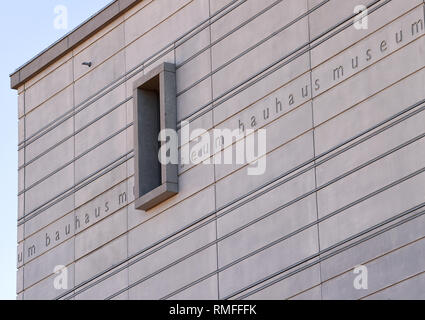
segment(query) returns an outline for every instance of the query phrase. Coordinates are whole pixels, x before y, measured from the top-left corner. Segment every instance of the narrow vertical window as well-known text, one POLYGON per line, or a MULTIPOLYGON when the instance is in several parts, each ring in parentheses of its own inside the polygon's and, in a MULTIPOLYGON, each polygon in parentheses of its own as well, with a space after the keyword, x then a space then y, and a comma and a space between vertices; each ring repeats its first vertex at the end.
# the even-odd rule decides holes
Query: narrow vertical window
POLYGON ((170 163, 166 164, 161 164, 159 160, 158 155, 161 145, 158 136, 161 130, 170 129, 176 130, 177 125, 176 100, 176 88, 175 65, 164 63, 137 80, 134 84, 133 92, 134 110, 135 176, 135 209, 148 210, 175 195, 178 191, 178 185, 177 164, 170 163))

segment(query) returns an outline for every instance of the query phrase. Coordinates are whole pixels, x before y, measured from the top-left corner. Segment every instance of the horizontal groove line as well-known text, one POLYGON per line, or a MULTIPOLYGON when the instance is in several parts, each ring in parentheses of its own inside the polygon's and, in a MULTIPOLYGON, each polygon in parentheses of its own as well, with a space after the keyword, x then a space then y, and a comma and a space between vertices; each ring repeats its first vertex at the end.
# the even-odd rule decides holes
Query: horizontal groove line
MULTIPOLYGON (((416 111, 412 114, 407 117, 411 117, 416 114, 417 114, 422 111, 423 111, 424 108, 421 109, 423 110, 418 110, 416 111)), ((407 120, 405 119, 401 119, 396 122, 398 123, 402 121, 407 120)), ((391 124, 392 127, 394 124, 391 124)))
MULTIPOLYGON (((190 123, 209 112, 226 101, 255 84, 286 65, 292 62, 298 58, 331 38, 342 31, 353 25, 354 21, 353 21, 339 29, 320 41, 312 45, 312 43, 316 41, 337 27, 352 19, 356 15, 352 15, 327 30, 315 38, 300 46, 281 58, 262 69, 220 95, 201 106, 181 119, 180 122, 186 121, 190 123), (284 61, 287 57, 290 60, 284 61), (279 63, 283 61, 283 63, 279 64, 279 63)), ((385 0, 385 2, 376 7, 369 10, 369 15, 371 14, 381 7, 393 0, 385 0)), ((368 6, 372 6, 382 0, 376 0, 368 6)), ((177 127, 179 129, 183 126, 179 123, 177 127)))
POLYGON ((132 96, 125 99, 105 112, 94 119, 74 132, 53 145, 30 160, 26 162, 17 169, 20 170, 24 168, 30 164, 34 162, 54 149, 64 142, 80 133, 101 119, 132 99, 132 96))
MULTIPOLYGON (((373 134, 373 136, 407 119, 424 110, 424 106, 418 110, 412 113, 382 129, 373 134)), ((410 107, 405 110, 400 112, 389 119, 384 121, 376 126, 382 125, 383 123, 387 122, 400 115, 416 107, 425 101, 425 98, 424 100, 410 107)), ((323 154, 302 164, 294 168, 285 174, 286 175, 292 173, 313 161, 315 161, 326 154, 323 154)), ((243 202, 230 210, 231 211, 245 204, 247 202, 243 202)), ((362 142, 368 140, 365 138, 354 145, 348 148, 347 150, 352 147, 362 142)), ((259 187, 262 188, 276 181, 272 181, 267 183, 259 187)), ((316 164, 319 165, 329 160, 329 158, 321 161, 316 164)), ((346 149, 343 149, 333 156, 334 157, 345 151, 346 149)), ((239 199, 234 202, 239 201, 247 196, 252 193, 248 193, 247 195, 243 196, 239 199)), ((93 174, 95 174, 100 171, 105 169, 107 166, 100 169, 93 174)), ((302 173, 307 171, 314 167, 308 167, 302 173)), ((256 196, 257 197, 261 195, 265 192, 269 192, 266 190, 256 196)), ((338 146, 328 151, 331 152, 340 146, 338 146)), ((278 186, 279 185, 274 185, 272 189, 278 186)), ((219 211, 225 208, 225 206, 221 209, 217 209, 219 211)), ((281 178, 282 176, 275 179, 277 180, 281 178)), ((295 178, 297 176, 293 176, 291 179, 295 178)), ((349 139, 351 140, 346 142, 347 143, 353 139, 349 139)), ((369 129, 373 131, 373 128, 369 129)), ((360 134, 361 135, 368 131, 360 134)), ((53 200, 52 198, 49 202, 53 200)))
MULTIPOLYGON (((309 261, 315 258, 319 258, 319 259, 311 263, 293 271, 268 283, 261 287, 239 297, 236 299, 240 300, 244 299, 253 294, 260 291, 296 274, 309 268, 314 265, 319 263, 339 254, 344 251, 354 247, 401 225, 420 217, 425 214, 425 210, 424 210, 393 224, 366 237, 339 249, 329 253, 321 258, 320 256, 346 243, 355 239, 357 235, 352 236, 338 243, 320 251, 319 252, 296 263, 254 283, 245 288, 231 294, 224 298, 225 301, 235 296, 277 276, 309 261)), ((374 229, 379 228, 390 222, 394 221, 419 209, 425 205, 425 202, 419 205, 414 207, 391 218, 386 220, 382 223, 374 226, 374 229)), ((370 228, 364 231, 363 231, 361 235, 370 232, 370 228)))
MULTIPOLYGON (((251 221, 221 237, 201 247, 169 264, 149 275, 133 283, 122 291, 117 293, 118 295, 125 291, 132 288, 183 261, 232 236, 253 225, 307 197, 361 169, 387 156, 424 137, 425 137, 425 132, 423 134, 367 162, 308 192, 286 203, 251 221)), ((307 229, 332 217, 376 195, 425 171, 425 167, 409 175, 387 185, 361 198, 356 200, 329 214, 291 233, 290 236, 279 239, 264 247, 253 252, 257 253, 266 249, 271 246, 281 242, 307 229)), ((213 274, 216 274, 254 255, 251 253, 213 272, 213 274)), ((130 266, 142 260, 141 258, 140 260, 135 260, 127 265, 130 266)), ((211 219, 208 223, 217 220, 219 217, 211 219)), ((146 255, 152 255, 151 251, 146 255)))
MULTIPOLYGON (((87 105, 80 109, 74 112, 75 113, 71 115, 65 119, 60 123, 53 127, 52 128, 52 129, 56 127, 58 125, 67 120, 90 105, 90 104, 94 102, 95 101, 91 102, 87 105)), ((132 75, 127 78, 123 79, 125 80, 121 82, 114 86, 111 90, 115 89, 115 88, 124 83, 130 78, 134 76, 136 74, 142 70, 139 70, 132 75)), ((313 11, 325 4, 325 3, 329 1, 330 0, 328 0, 321 3, 315 7, 311 9, 313 11)), ((166 53, 165 51, 164 55, 173 50, 174 50, 174 47, 170 48, 166 53)), ((209 23, 212 24, 214 23, 221 18, 223 17, 221 16, 214 21, 209 23)), ((150 63, 156 62, 155 61, 162 57, 162 55, 156 59, 150 63)), ((125 76, 132 72, 134 68, 128 72, 125 76)), ((105 93, 99 97, 99 99, 105 95, 108 93, 105 93)), ((222 101, 218 104, 216 106, 226 101, 227 99, 222 101)), ((388 1, 381 5, 383 5, 392 0, 386 0, 388 1)), ((207 112, 210 110, 208 110, 204 113, 198 116, 201 116, 207 112)), ((127 101, 132 98, 127 98, 125 102, 127 102, 127 101)), ((199 117, 194 117, 196 118, 189 120, 192 121, 199 117)), ((381 0, 375 0, 375 3, 380 1, 381 0)), ((329 29, 330 30, 331 30, 336 27, 335 26, 329 29)), ((229 99, 234 95, 232 95, 227 98, 229 99)), ((208 102, 207 106, 211 103, 213 103, 213 101, 209 103, 208 102)), ((255 83, 256 81, 255 82, 249 85, 248 87, 251 85, 255 83)), ((231 11, 235 8, 232 8, 233 9, 228 11, 230 12, 231 11)), ((246 89, 247 87, 245 87, 242 91, 246 89)), ((369 5, 372 6, 374 3, 373 3, 369 5)), ((223 16, 228 13, 227 11, 223 16)), ((135 68, 136 70, 140 65, 135 68)), ((279 66, 280 69, 283 66, 279 66)), ((234 94, 236 94, 240 92, 239 90, 238 92, 234 94)), ((325 34, 328 32, 330 31, 326 31, 325 34)), ((147 67, 145 66, 144 66, 143 69, 147 67)), ((222 97, 218 97, 217 99, 221 98, 222 97)), ((375 10, 379 8, 380 7, 376 8, 375 9, 375 10)), ((32 141, 31 142, 31 143, 35 141, 36 140, 32 141)), ((296 19, 300 19, 302 18, 298 18, 296 19)), ((306 52, 309 50, 310 50, 309 48, 306 52)), ((272 72, 271 72, 272 74, 275 70, 272 72)), ((206 28, 207 26, 203 27, 206 28)), ((187 41, 188 39, 184 40, 187 41)), ((301 53, 304 54, 305 52, 301 53)), ((261 80, 260 78, 258 81, 261 80)), ((200 32, 199 29, 198 32, 200 32)), ((178 41, 177 39, 176 43, 178 41)), ((288 64, 290 62, 289 60, 288 64)), ((48 132, 47 130, 46 134, 48 132)), ((38 136, 37 140, 39 138, 38 136)), ((239 5, 242 3, 238 4, 239 5)), ((372 10, 371 13, 373 12, 372 10)), ((202 107, 203 108, 206 106, 202 107)))
MULTIPOLYGON (((61 242, 58 242, 44 251, 40 251, 37 256, 33 256, 27 260, 22 263, 19 268, 26 266, 35 260, 45 256, 52 251, 62 245, 66 242, 80 235, 93 227, 98 223, 103 222, 110 218, 114 215, 118 213, 122 210, 126 208, 127 205, 125 205, 114 211, 110 212, 110 214, 100 219, 95 223, 87 226, 83 229, 73 234, 61 242)), ((70 215, 75 210, 71 210, 66 214, 38 230, 38 231, 32 233, 24 240, 26 241, 31 239, 32 241, 33 236, 39 233, 44 229, 53 225, 54 223, 68 215, 70 215)), ((104 245, 109 243, 121 237, 124 234, 122 233, 116 237, 109 241, 86 254, 80 257, 76 260, 71 263, 76 262, 81 259, 100 248, 104 247, 104 245)), ((117 184, 116 186, 121 184, 127 180, 123 180, 122 182, 117 184)), ((134 201, 129 204, 129 205, 134 203, 134 201)), ((49 278, 53 273, 48 276, 49 278)), ((45 278, 41 279, 44 280, 45 278)))
MULTIPOLYGON (((226 235, 215 241, 206 245, 206 248, 219 242, 226 238, 231 236, 236 233, 265 218, 273 214, 314 193, 322 189, 356 171, 362 168, 367 166, 372 163, 377 161, 382 158, 394 152, 419 139, 419 137, 424 137, 425 133, 401 145, 355 168, 342 175, 319 187, 287 203, 283 206, 278 207, 260 218, 258 218, 226 235)), ((216 220, 220 218, 229 212, 226 212, 205 222, 193 229, 186 232, 186 234, 181 235, 176 238, 172 239, 169 243, 164 244, 133 261, 123 268, 128 267, 128 266, 138 262, 151 254, 156 252, 170 244, 179 240, 185 236, 203 227, 211 222, 216 220)), ((125 260, 127 262, 143 252, 140 252, 125 260)), ((109 277, 113 275, 123 270, 119 269, 107 276, 109 277)), ((344 211, 347 208, 343 207, 344 211)), ((203 220, 207 218, 209 217, 204 217, 203 220)), ((194 255, 191 252, 190 256, 194 255)), ((183 258, 186 259, 187 255, 183 258)), ((205 248, 201 248, 203 251, 205 248)), ((99 280, 103 281, 104 279, 99 280)), ((86 287, 88 288, 92 286, 86 287)))
POLYGON ((88 149, 83 152, 58 168, 36 181, 28 187, 18 193, 18 196, 30 190, 31 189, 44 181, 54 175, 80 159, 112 139, 118 135, 124 132, 134 124, 130 123, 124 127, 113 133, 112 134, 88 149))
POLYGON ((365 296, 360 297, 358 300, 363 300, 370 297, 385 291, 389 289, 397 286, 412 279, 422 275, 423 274, 425 274, 425 271, 421 271, 419 272, 408 276, 396 282, 382 288, 380 288, 369 294, 365 296))
MULTIPOLYGON (((20 150, 35 141, 48 132, 52 130, 62 123, 81 111, 113 90, 137 74, 156 61, 175 49, 175 47, 170 47, 171 44, 168 45, 161 50, 164 50, 169 47, 169 49, 145 66, 143 66, 146 62, 153 58, 156 54, 153 55, 147 59, 142 63, 130 70, 122 76, 118 78, 104 88, 100 91, 92 96, 88 98, 77 106, 76 109, 88 101, 94 98, 98 94, 107 88, 114 83, 124 78, 124 80, 120 82, 115 85, 109 90, 101 95, 91 102, 70 114, 59 123, 51 127, 50 126, 50 123, 41 129, 41 131, 49 127, 43 134, 28 142, 34 135, 38 134, 37 132, 20 143, 25 145, 19 147, 18 150, 20 150), (142 66, 142 68, 132 74, 132 72, 142 66), (132 75, 128 76, 130 73, 132 75)), ((217 21, 237 7, 248 0, 244 0, 233 8, 207 25, 202 28, 201 30, 197 30, 196 34, 217 21)), ((187 34, 189 34, 201 26, 201 25, 206 23, 210 19, 207 19, 192 30, 187 34)), ((311 10, 315 10, 322 5, 331 0, 326 0, 321 4, 320 4, 311 10)), ((69 111, 57 119, 60 119, 65 116, 73 110, 69 110, 69 111)), ((189 38, 178 44, 180 45, 191 38, 189 38)), ((175 43, 179 41, 179 38, 173 42, 175 43)), ((59 120, 55 120, 51 123, 53 123, 59 120)), ((375 0, 380 1, 382 0, 375 0)))
MULTIPOLYGON (((143 61, 95 93, 84 100, 74 108, 79 110, 71 109, 38 130, 32 135, 20 142, 18 150, 22 149, 42 136, 53 129, 56 125, 52 128, 49 128, 64 117, 69 116, 65 121, 112 91, 132 77, 144 70, 143 65, 156 56, 159 55, 155 61, 166 55, 169 51, 160 54, 165 50, 171 46, 173 51, 175 47, 175 43, 181 40, 207 22, 208 24, 177 45, 179 46, 186 42, 205 28, 209 26, 211 18, 216 16, 240 0, 233 0, 215 13, 182 35, 172 42, 165 46, 163 48, 147 58, 143 61), (128 77, 132 72, 138 69, 139 68, 141 69, 128 77), (123 79, 123 81, 115 85, 113 84, 123 79), (101 93, 110 87, 112 87, 104 93, 101 93), (32 141, 28 142, 30 139, 34 139, 32 141), (46 130, 46 132, 42 131, 46 130)), ((210 23, 215 23, 224 16, 248 0, 243 0, 234 7, 210 23)))
POLYGON ((325 4, 331 0, 325 0, 315 7, 306 11, 306 12, 297 17, 293 20, 271 34, 257 42, 257 43, 246 49, 234 57, 224 63, 206 75, 202 77, 181 91, 177 93, 177 97, 187 92, 203 81, 225 68, 237 60, 245 55, 263 44, 274 37, 278 34, 292 26, 325 4))
MULTIPOLYGON (((18 243, 24 242, 30 239, 44 229, 53 226, 57 222, 73 212, 73 211, 77 211, 86 205, 100 196, 123 184, 128 182, 131 177, 127 177, 122 179, 118 182, 114 183, 111 187, 103 191, 89 200, 80 204, 76 207, 69 210, 65 211, 65 213, 60 216, 54 218, 54 220, 49 220, 49 222, 30 231, 26 234, 23 240, 18 243)), ((52 248, 45 251, 48 252, 52 249, 62 244, 64 242, 60 242, 55 244, 52 248)), ((78 231, 76 235, 83 231, 78 231)), ((112 214, 116 212, 116 211, 110 213, 112 214)), ((130 204, 135 201, 128 203, 130 204)), ((101 219, 97 221, 102 221, 101 219)), ((42 255, 45 253, 41 254, 42 255)))
POLYGON ((194 54, 178 65, 177 64, 176 69, 180 68, 201 54, 207 50, 211 48, 217 44, 245 26, 249 23, 253 21, 283 1, 284 0, 277 0, 270 5, 254 15, 248 19, 243 21, 243 22, 220 37, 194 54))
MULTIPOLYGON (((409 77, 425 68, 425 66, 413 72, 380 90, 372 94, 366 98, 356 103, 343 111, 320 123, 306 131, 301 134, 302 135, 313 129, 316 129, 320 126, 338 116, 342 113, 347 111, 368 100, 378 94, 394 86, 409 77)), ((255 133, 260 129, 264 128, 290 114, 291 113, 295 112, 309 103, 313 101, 311 98, 287 111, 281 115, 267 123, 259 127, 252 132, 255 133)), ((195 168, 198 164, 179 171, 179 176, 195 168)), ((179 146, 179 150, 185 146, 190 144, 194 142, 200 136, 198 136, 183 145, 179 146)), ((298 79, 307 74, 303 73, 288 82, 289 83, 298 79)), ((232 146, 236 145, 237 141, 242 141, 242 138, 225 147, 223 150, 232 146)), ((281 145, 266 153, 267 155, 279 148, 281 148, 284 144, 281 145)), ((233 115, 228 118, 220 122, 221 123, 225 122, 232 118, 235 115, 233 115)), ((355 75, 353 75, 342 81, 344 82, 350 79, 355 75)), ((208 132, 214 129, 217 125, 207 130, 208 132)), ((259 100, 263 99, 270 96, 268 93, 267 95, 259 100)), ((209 159, 213 158, 218 152, 208 158, 209 159)), ((243 109, 243 110, 253 105, 255 102, 243 109)), ((372 66, 372 65, 367 67, 362 70, 363 71, 372 66)), ((333 88, 332 86, 329 90, 333 88)), ((297 136, 295 139, 299 138, 297 136)), ((287 141, 291 142, 292 140, 287 141)), ((279 90, 279 88, 275 90, 279 90)))
POLYGON ((25 215, 18 219, 18 226, 19 226, 25 223, 54 205, 58 203, 69 196, 102 176, 107 173, 111 171, 123 163, 133 158, 135 156, 130 154, 135 150, 131 150, 110 163, 104 167, 98 170, 91 174, 72 186, 66 189, 51 199, 40 205, 25 215), (94 176, 99 173, 100 173, 97 177, 91 178, 94 176), (125 159, 120 161, 123 157, 125 159), (119 163, 113 164, 118 161, 119 163), (108 169, 111 165, 112 167, 108 169), (101 171, 106 170, 103 172, 101 171))
MULTIPOLYGON (((101 115, 92 122, 94 122, 100 119, 107 114, 111 112, 116 108, 127 102, 133 98, 131 97, 130 97, 125 100, 121 102, 116 106, 109 110, 104 114, 101 115)), ((65 138, 54 146, 50 148, 45 152, 43 152, 40 156, 46 154, 57 146, 64 141, 65 141, 80 132, 76 132, 76 133, 65 138)), ((37 159, 32 159, 32 160, 28 162, 17 169, 19 170, 32 162, 37 159)), ((181 174, 193 168, 194 167, 191 167, 180 173, 181 174)), ((397 18, 392 21, 392 22, 400 18, 400 17, 397 18)), ((88 126, 87 124, 83 129, 87 128, 88 126)), ((415 9, 411 9, 409 12, 415 9)), ((38 156, 35 158, 39 158, 39 156, 38 156)), ((375 8, 375 10, 377 9, 379 8, 375 8)), ((383 3, 381 6, 384 5, 383 3)), ((350 79, 348 78, 349 79, 344 79, 346 80, 350 79)), ((379 59, 378 63, 380 61, 379 59)), ((23 192, 24 191, 20 192, 23 193, 23 192)))
MULTIPOLYGON (((258 197, 255 193, 266 187, 270 186, 268 191, 272 190, 279 185, 271 185, 274 183, 309 164, 316 161, 347 144, 354 141, 362 136, 372 132, 369 136, 364 137, 359 141, 355 143, 351 146, 347 146, 344 150, 348 150, 353 147, 384 131, 392 126, 391 124, 377 133, 373 133, 372 131, 408 112, 416 108, 425 102, 425 98, 415 104, 378 123, 370 128, 365 130, 345 141, 295 167, 273 179, 255 188, 249 192, 233 200, 178 230, 167 236, 157 241, 129 257, 87 280, 81 283, 80 287, 90 282, 136 257, 170 239, 170 242, 161 246, 165 246, 175 241, 172 238, 182 232, 186 233, 179 237, 183 237, 192 232, 191 230, 184 232, 185 230, 194 226, 204 220, 227 208, 229 208, 228 212, 230 212, 236 208, 253 200, 258 197), (246 197, 253 195, 250 199, 245 199, 246 197), (235 204, 237 204, 235 207, 230 208, 229 207, 235 204), (238 204, 238 202, 244 200, 244 202, 238 204)), ((327 160, 323 159, 323 163, 328 160, 333 158, 332 154, 327 160)), ((62 294, 59 298, 66 296, 70 292, 62 294)), ((105 279, 101 279, 98 283, 105 279)), ((73 289, 79 288, 78 286, 73 289)), ((261 192, 267 192, 266 190, 261 192)))
MULTIPOLYGON (((285 240, 316 225, 320 221, 316 221, 305 226, 278 239, 232 262, 227 265, 220 268, 216 271, 210 273, 187 285, 169 294, 161 299, 167 299, 199 283, 220 272, 224 271, 229 268, 246 259, 285 240)), ((425 206, 425 202, 421 203, 421 204, 414 207, 373 226, 366 229, 357 234, 350 237, 341 241, 335 245, 331 246, 333 250, 334 249, 346 243, 351 241, 356 238, 366 234, 379 228, 404 216, 424 207, 425 206)), ((293 265, 299 265, 306 262, 302 260, 300 260, 304 262, 297 262, 293 265)), ((236 293, 231 295, 234 296, 241 293, 241 292, 236 293)), ((225 300, 229 299, 230 295, 226 298, 222 298, 225 300)), ((260 280, 259 279, 260 283, 265 281, 260 280)), ((312 259, 310 256, 308 260, 312 259)), ((331 250, 327 248, 326 250, 331 250)))

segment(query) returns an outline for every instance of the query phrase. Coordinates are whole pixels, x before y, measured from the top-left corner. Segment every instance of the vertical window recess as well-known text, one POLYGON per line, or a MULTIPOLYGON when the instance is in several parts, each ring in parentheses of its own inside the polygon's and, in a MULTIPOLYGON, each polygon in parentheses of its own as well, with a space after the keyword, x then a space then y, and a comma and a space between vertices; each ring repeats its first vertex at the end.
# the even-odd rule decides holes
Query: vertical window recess
POLYGON ((158 158, 158 153, 163 142, 159 142, 158 137, 160 130, 167 129, 172 129, 176 130, 177 124, 176 99, 176 81, 175 68, 174 64, 164 63, 134 82, 133 89, 134 117, 135 185, 134 189, 135 197, 135 208, 141 210, 148 210, 178 193, 178 183, 177 164, 161 164, 158 158))

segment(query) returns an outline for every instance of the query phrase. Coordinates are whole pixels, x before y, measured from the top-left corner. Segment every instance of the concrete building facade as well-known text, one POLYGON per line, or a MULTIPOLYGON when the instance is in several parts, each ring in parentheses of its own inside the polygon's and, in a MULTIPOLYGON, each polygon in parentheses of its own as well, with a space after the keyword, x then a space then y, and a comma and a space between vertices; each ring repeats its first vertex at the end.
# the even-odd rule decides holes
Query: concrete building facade
MULTIPOLYGON (((13 73, 10 84, 18 91, 19 161, 17 276, 17 299, 425 299, 425 2, 419 0, 117 0, 13 73), (165 196, 154 195, 147 210, 140 210, 135 189, 135 172, 147 170, 135 160, 138 146, 134 140, 147 142, 147 137, 134 134, 135 123, 142 127, 135 112, 135 83, 167 63, 175 78, 174 96, 169 86, 157 87, 165 93, 159 104, 173 102, 178 131, 190 127, 190 142, 181 142, 180 149, 197 144, 200 130, 220 129, 267 130, 266 169, 261 175, 248 175, 250 164, 178 164, 174 188, 165 196)), ((236 143, 225 148, 236 149, 236 143)))

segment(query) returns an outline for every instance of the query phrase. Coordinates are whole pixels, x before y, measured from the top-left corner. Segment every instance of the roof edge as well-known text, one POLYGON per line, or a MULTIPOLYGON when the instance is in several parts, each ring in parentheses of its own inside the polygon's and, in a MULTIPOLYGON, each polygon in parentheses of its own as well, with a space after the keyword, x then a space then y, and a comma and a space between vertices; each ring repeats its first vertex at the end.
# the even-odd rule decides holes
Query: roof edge
POLYGON ((142 0, 115 0, 95 14, 73 30, 47 48, 9 75, 12 89, 17 89, 26 81, 49 66, 86 40, 113 20, 126 12, 142 0))

